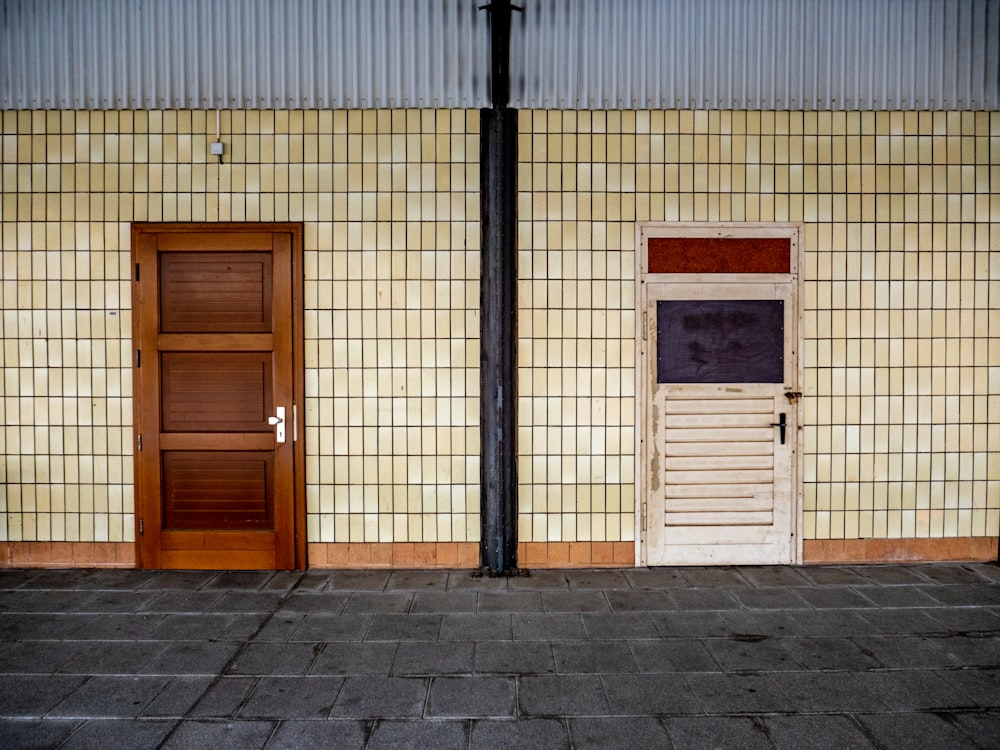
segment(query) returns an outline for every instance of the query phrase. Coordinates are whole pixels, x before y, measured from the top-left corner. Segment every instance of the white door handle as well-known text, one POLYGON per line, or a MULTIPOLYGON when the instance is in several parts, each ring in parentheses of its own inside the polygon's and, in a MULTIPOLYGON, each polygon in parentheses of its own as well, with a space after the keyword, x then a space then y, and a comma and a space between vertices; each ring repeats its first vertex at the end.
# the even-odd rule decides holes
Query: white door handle
POLYGON ((284 421, 285 419, 285 407, 276 407, 276 416, 268 417, 268 424, 276 427, 276 431, 275 435, 277 443, 284 443, 286 440, 286 433, 284 421))

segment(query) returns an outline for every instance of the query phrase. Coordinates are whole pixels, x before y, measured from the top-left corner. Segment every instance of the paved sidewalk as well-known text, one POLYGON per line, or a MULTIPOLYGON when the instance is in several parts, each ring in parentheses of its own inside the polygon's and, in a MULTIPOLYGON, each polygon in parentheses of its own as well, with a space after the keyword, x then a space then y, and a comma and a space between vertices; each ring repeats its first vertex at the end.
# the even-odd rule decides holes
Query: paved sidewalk
POLYGON ((1000 567, 990 564, 900 566, 691 568, 543 571, 512 579, 474 578, 466 571, 243 573, 0 570, 0 747, 84 748, 504 748, 846 748, 1000 748, 1000 567))

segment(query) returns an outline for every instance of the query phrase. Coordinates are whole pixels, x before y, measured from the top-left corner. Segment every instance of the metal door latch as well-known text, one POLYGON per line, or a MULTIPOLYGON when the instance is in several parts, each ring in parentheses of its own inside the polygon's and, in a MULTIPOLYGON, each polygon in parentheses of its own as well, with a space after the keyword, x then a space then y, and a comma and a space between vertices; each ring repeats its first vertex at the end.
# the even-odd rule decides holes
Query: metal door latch
POLYGON ((286 439, 286 431, 284 422, 286 410, 285 407, 276 407, 276 416, 268 417, 268 424, 276 427, 275 436, 277 443, 285 443, 286 439))
POLYGON ((792 391, 788 391, 783 394, 788 400, 790 404, 795 404, 802 396, 801 392, 792 391))
POLYGON ((779 413, 779 421, 775 423, 771 423, 770 426, 779 428, 780 443, 785 445, 786 437, 787 422, 786 419, 786 413, 779 413))

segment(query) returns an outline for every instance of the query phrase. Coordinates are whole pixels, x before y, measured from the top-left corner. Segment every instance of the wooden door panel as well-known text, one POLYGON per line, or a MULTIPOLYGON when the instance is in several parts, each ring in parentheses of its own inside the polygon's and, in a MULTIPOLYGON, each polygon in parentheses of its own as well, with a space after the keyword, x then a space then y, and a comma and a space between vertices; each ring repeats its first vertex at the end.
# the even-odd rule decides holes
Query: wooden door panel
POLYGON ((159 260, 161 285, 160 308, 160 331, 164 333, 270 332, 272 323, 273 283, 271 253, 161 252, 159 260))
POLYGON ((229 530, 242 529, 273 529, 273 489, 274 457, 271 451, 163 451, 161 458, 163 479, 163 529, 229 530))
POLYGON ((301 262, 301 227, 296 225, 253 225, 254 231, 238 225, 134 225, 133 252, 136 268, 134 291, 134 335, 137 367, 135 385, 137 447, 136 470, 137 547, 140 567, 258 569, 301 567, 305 564, 303 446, 297 438, 294 414, 303 388, 301 262), (267 422, 280 408, 285 409, 285 442, 277 441, 275 427, 267 422))
POLYGON ((166 352, 161 354, 161 428, 163 432, 272 432, 266 420, 274 411, 272 376, 272 355, 266 352, 242 353, 209 351, 205 352, 166 352))

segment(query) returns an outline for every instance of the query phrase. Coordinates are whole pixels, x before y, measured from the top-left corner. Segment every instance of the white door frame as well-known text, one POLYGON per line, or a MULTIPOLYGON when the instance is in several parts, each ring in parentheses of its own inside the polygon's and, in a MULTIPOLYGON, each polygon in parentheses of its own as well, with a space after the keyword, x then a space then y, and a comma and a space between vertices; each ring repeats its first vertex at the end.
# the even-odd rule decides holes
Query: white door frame
MULTIPOLYGON (((649 348, 656 321, 646 314, 650 301, 647 284, 717 284, 721 285, 747 284, 788 283, 790 275, 797 287, 796 299, 797 341, 794 352, 797 390, 804 391, 803 345, 803 314, 802 273, 804 269, 803 225, 796 223, 702 222, 664 223, 650 222, 636 225, 636 371, 636 418, 635 453, 636 479, 635 556, 638 565, 647 565, 647 531, 649 482, 647 444, 652 397, 650 390, 648 356, 656 356, 649 348), (648 272, 647 242, 650 237, 693 238, 786 238, 790 240, 790 274, 652 274, 648 272)), ((802 474, 803 452, 802 407, 800 398, 797 403, 788 405, 798 413, 794 423, 799 427, 787 438, 793 442, 792 488, 792 532, 795 538, 792 547, 792 564, 802 564, 802 474)))

